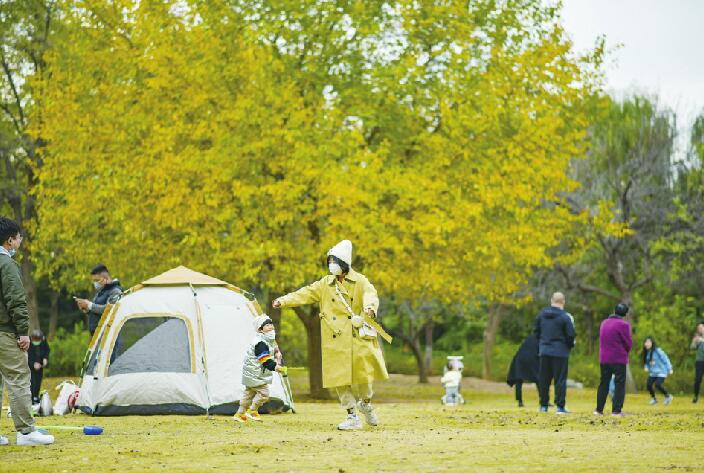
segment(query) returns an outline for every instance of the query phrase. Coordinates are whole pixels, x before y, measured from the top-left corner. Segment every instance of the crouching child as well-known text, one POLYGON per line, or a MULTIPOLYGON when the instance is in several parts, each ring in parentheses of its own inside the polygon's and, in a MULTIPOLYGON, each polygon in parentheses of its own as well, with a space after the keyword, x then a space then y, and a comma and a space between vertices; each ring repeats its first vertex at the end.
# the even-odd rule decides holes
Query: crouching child
POLYGON ((448 365, 448 370, 441 379, 441 383, 444 385, 445 391, 445 396, 442 397, 442 403, 449 406, 456 406, 457 404, 464 403, 459 392, 462 379, 462 373, 456 363, 449 362, 448 365))
POLYGON ((274 371, 286 374, 287 368, 278 364, 276 360, 280 360, 280 354, 275 339, 275 332, 272 320, 267 315, 260 315, 254 319, 254 326, 257 333, 254 339, 248 348, 243 362, 242 375, 242 383, 245 388, 239 404, 239 408, 234 417, 235 421, 243 423, 249 420, 257 421, 261 420, 258 410, 269 398, 269 386, 272 382, 274 371))

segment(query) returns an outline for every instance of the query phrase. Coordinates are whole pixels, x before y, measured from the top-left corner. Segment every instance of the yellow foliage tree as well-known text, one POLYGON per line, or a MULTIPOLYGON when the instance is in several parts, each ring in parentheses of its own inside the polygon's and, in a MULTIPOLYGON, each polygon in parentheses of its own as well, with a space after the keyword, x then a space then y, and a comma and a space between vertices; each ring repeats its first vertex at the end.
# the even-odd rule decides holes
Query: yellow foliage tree
MULTIPOLYGON (((593 90, 588 64, 573 56, 553 10, 538 1, 526 0, 500 8, 492 2, 444 2, 424 9, 412 1, 366 9, 363 2, 311 2, 303 12, 298 1, 181 2, 65 1, 65 27, 48 59, 52 82, 44 84, 46 106, 35 132, 47 141, 45 164, 40 172, 37 264, 43 273, 56 275, 54 285, 73 290, 81 286, 86 268, 101 260, 131 283, 180 263, 253 289, 267 300, 321 276, 324 251, 343 237, 355 242, 355 266, 366 272, 381 292, 409 302, 485 300, 495 305, 511 302, 533 268, 550 264, 548 253, 576 218, 554 204, 560 192, 574 188, 566 172, 569 159, 579 153, 586 122, 582 103, 593 90)), ((308 331, 312 392, 322 396, 319 372, 319 326, 315 312, 298 312, 308 331)))

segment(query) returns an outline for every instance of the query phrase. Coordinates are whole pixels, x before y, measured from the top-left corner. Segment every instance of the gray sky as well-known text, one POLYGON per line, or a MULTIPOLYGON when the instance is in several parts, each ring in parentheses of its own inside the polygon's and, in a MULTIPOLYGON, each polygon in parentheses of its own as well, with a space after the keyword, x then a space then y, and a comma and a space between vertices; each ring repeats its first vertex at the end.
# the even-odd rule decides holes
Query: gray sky
POLYGON ((617 97, 633 91, 659 95, 661 104, 676 110, 678 114, 680 132, 686 133, 697 112, 704 111, 704 0, 564 0, 563 18, 565 26, 578 51, 592 47, 598 35, 605 34, 607 48, 612 50, 606 66, 607 91, 617 97))

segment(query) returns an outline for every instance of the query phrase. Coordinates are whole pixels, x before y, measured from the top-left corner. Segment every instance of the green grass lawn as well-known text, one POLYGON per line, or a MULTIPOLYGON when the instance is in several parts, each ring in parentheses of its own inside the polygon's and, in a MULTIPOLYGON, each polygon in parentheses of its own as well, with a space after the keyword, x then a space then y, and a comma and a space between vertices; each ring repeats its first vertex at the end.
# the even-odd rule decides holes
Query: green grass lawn
MULTIPOLYGON (((443 389, 437 384, 419 386, 413 376, 394 375, 390 381, 378 384, 376 404, 382 425, 357 432, 337 432, 334 426, 344 418, 341 409, 333 402, 311 402, 299 394, 298 413, 266 416, 261 424, 236 425, 229 417, 175 416, 94 418, 80 414, 63 417, 39 418, 38 425, 101 425, 106 429, 102 436, 84 436, 81 432, 56 430, 57 443, 50 447, 0 447, 0 471, 63 472, 92 471, 203 471, 207 469, 230 471, 304 472, 315 471, 337 472, 478 471, 608 471, 695 471, 701 468, 701 447, 704 443, 704 404, 692 405, 688 397, 677 397, 671 406, 649 406, 645 394, 628 395, 624 410, 635 415, 625 418, 593 417, 594 390, 568 390, 568 405, 573 415, 537 414, 537 398, 534 388, 525 388, 526 408, 516 408, 511 391, 501 385, 470 380, 464 392, 467 405, 455 408, 443 407, 438 403, 443 389)), ((293 385, 301 391, 306 389, 305 373, 298 372, 293 375, 293 385)), ((12 431, 11 420, 3 416, 0 422, 0 432, 6 435, 12 431)), ((56 384, 57 380, 49 380, 47 387, 56 384)))

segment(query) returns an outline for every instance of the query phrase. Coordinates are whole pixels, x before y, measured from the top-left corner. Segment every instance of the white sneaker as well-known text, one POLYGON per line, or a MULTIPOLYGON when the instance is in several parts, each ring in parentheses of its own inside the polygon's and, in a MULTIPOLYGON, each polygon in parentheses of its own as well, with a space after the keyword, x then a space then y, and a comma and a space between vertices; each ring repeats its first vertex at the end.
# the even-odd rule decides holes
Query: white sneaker
POLYGON ((363 428, 361 420, 356 414, 348 414, 347 419, 338 425, 336 429, 345 431, 349 430, 359 430, 363 428))
POLYGON ((8 445, 9 443, 9 442, 8 438, 4 436, 0 436, 0 446, 8 445))
POLYGON ((44 434, 36 430, 26 435, 19 432, 17 434, 17 445, 20 446, 45 445, 53 444, 55 440, 53 436, 48 434, 44 434))
POLYGON ((378 426, 378 418, 371 403, 366 403, 360 400, 357 404, 358 410, 364 414, 367 424, 371 426, 378 426))
POLYGON ((668 405, 672 402, 673 398, 673 396, 672 395, 668 395, 665 399, 664 401, 664 405, 668 405))

